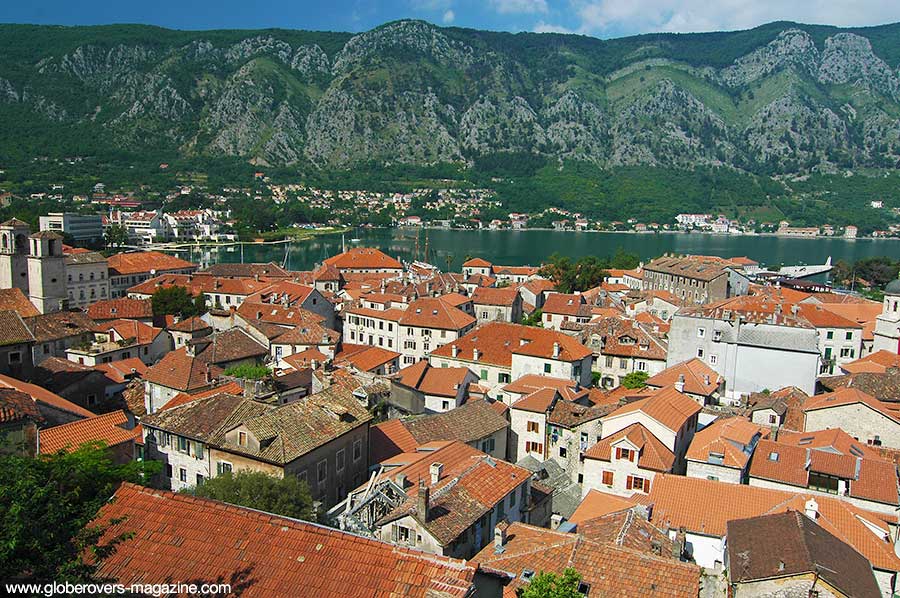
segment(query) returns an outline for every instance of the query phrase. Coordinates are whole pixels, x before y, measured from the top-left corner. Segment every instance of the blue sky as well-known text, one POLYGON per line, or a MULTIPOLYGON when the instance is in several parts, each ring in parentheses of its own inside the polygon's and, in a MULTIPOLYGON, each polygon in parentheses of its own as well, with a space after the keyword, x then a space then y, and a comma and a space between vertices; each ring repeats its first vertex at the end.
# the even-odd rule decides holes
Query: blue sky
POLYGON ((900 21, 900 1, 896 0, 382 0, 375 1, 355 0, 215 0, 1 0, 0 5, 0 22, 77 25, 119 23, 145 23, 180 29, 253 28, 276 27, 296 29, 362 31, 388 21, 403 18, 425 19, 436 24, 509 31, 549 31, 574 32, 606 38, 656 31, 685 32, 742 29, 775 20, 788 20, 849 26, 871 25, 900 21))

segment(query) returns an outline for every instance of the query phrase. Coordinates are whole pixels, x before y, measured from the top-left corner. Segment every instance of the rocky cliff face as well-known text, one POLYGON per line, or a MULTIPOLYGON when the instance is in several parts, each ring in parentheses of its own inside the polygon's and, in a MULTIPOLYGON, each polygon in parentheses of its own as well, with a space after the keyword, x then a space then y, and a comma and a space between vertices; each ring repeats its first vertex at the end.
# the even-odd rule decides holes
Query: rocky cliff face
MULTIPOLYGON (((720 164, 778 174, 856 166, 894 167, 900 158, 900 75, 895 64, 880 55, 863 31, 783 25, 722 37, 686 36, 602 41, 565 36, 516 36, 436 27, 417 21, 402 21, 354 36, 322 38, 295 32, 249 32, 238 39, 213 33, 151 35, 122 28, 116 43, 86 28, 83 43, 55 43, 56 29, 43 30, 48 42, 34 56, 6 58, 0 40, 0 109, 22 109, 37 122, 62 127, 89 126, 110 143, 126 147, 165 146, 184 153, 235 156, 265 164, 310 163, 326 169, 372 160, 415 163, 468 160, 479 154, 519 150, 593 162, 600 167, 643 164, 685 167, 697 164, 720 164), (755 34, 759 43, 746 43, 749 34, 755 34), (735 54, 723 64, 722 54, 735 54)), ((900 26, 889 31, 900 44, 900 26)))

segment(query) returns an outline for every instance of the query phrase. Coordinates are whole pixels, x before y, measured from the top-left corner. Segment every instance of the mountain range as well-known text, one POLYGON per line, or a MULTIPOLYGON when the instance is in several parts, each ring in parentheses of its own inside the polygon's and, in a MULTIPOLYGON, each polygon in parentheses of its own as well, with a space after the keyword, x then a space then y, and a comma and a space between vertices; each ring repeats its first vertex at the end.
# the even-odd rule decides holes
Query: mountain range
POLYGON ((468 163, 483 155, 523 152, 610 168, 633 166, 675 167, 722 166, 765 175, 835 172, 849 168, 894 169, 900 157, 900 24, 851 29, 777 22, 746 31, 697 34, 654 34, 607 40, 567 34, 503 33, 435 26, 421 21, 396 21, 359 34, 278 30, 185 32, 138 25, 74 27, 0 25, 0 158, 10 160, 32 155, 125 152, 210 158, 229 156, 263 165, 304 165, 328 171, 373 161, 388 164, 468 163))

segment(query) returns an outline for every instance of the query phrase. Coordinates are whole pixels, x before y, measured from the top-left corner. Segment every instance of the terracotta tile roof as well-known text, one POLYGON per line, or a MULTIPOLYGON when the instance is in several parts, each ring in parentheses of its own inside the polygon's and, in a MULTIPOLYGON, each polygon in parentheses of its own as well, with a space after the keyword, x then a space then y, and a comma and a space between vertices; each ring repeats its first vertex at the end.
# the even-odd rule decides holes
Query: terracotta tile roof
POLYGON ((600 389, 591 389, 589 397, 592 402, 596 405, 613 405, 617 406, 650 396, 656 392, 656 390, 645 387, 638 389, 629 389, 623 386, 619 386, 608 391, 604 391, 600 389))
POLYGON ((119 298, 99 301, 94 303, 87 307, 87 315, 95 321, 115 319, 148 319, 153 317, 152 302, 150 299, 119 298))
POLYGON ((296 326, 279 334, 272 339, 272 344, 294 345, 333 346, 337 344, 340 340, 340 334, 317 323, 296 326))
POLYGON ((751 477, 779 482, 803 488, 807 488, 809 473, 814 472, 839 477, 849 482, 849 496, 865 500, 871 500, 886 504, 900 505, 898 494, 898 478, 896 468, 892 462, 883 459, 872 451, 863 451, 863 445, 850 441, 849 449, 845 452, 830 446, 813 446, 813 436, 798 433, 791 438, 792 442, 760 441, 753 458, 749 472, 751 477))
POLYGON ((507 538, 502 551, 497 551, 491 542, 472 559, 482 571, 501 575, 511 580, 504 590, 504 596, 516 596, 515 591, 526 585, 522 575, 526 571, 536 572, 545 571, 560 574, 567 568, 574 568, 581 574, 585 583, 590 584, 590 595, 641 598, 648 596, 671 598, 699 595, 700 569, 695 565, 614 543, 596 541, 580 533, 562 533, 517 522, 511 524, 506 532, 507 538))
POLYGON ((885 402, 900 402, 900 369, 891 366, 882 373, 862 372, 821 378, 817 381, 824 389, 836 391, 843 389, 858 390, 885 402))
POLYGON ((483 305, 502 306, 509 307, 513 306, 518 298, 518 292, 515 288, 509 287, 503 288, 477 287, 472 295, 471 300, 475 305, 483 305))
POLYGON ((149 367, 138 358, 134 357, 102 364, 98 364, 95 368, 103 372, 112 382, 119 383, 123 383, 135 377, 141 378, 146 372, 149 367))
POLYGON ((876 447, 871 447, 856 440, 840 428, 834 428, 819 431, 803 432, 796 432, 780 430, 776 439, 780 443, 814 449, 820 449, 842 454, 852 454, 868 458, 881 458, 876 447))
POLYGON ((156 251, 148 251, 144 252, 122 253, 113 255, 108 258, 109 271, 111 276, 117 276, 144 273, 161 272, 196 268, 196 264, 156 251))
POLYGON ((671 471, 675 461, 675 454, 641 424, 636 423, 602 439, 587 450, 584 454, 584 458, 611 462, 612 446, 625 439, 639 451, 638 466, 643 469, 658 471, 671 471))
POLYGON ((323 364, 330 358, 316 348, 310 348, 293 354, 281 359, 288 365, 297 370, 311 367, 314 361, 318 365, 323 364))
POLYGON ((405 326, 452 330, 461 330, 475 323, 475 318, 437 298, 422 298, 411 302, 399 319, 399 323, 405 326))
POLYGON ((169 330, 179 332, 198 332, 212 329, 212 326, 199 317, 192 317, 186 318, 168 327, 169 330))
POLYGON ((97 523, 110 525, 106 532, 106 540, 131 532, 135 535, 119 546, 113 555, 103 561, 98 573, 122 583, 162 583, 174 579, 220 579, 237 585, 242 579, 238 572, 246 571, 247 584, 241 595, 250 598, 296 595, 298 588, 322 598, 353 596, 394 596, 463 598, 473 591, 474 568, 461 561, 398 547, 322 526, 188 495, 150 489, 125 483, 99 512, 97 523))
POLYGON ((152 343, 155 338, 163 331, 159 328, 156 328, 137 320, 120 319, 104 322, 98 325, 97 330, 104 332, 113 331, 124 340, 127 339, 134 339, 135 343, 142 345, 152 343))
POLYGON ((403 421, 396 419, 392 419, 371 426, 369 432, 369 456, 371 464, 378 464, 387 459, 403 453, 413 452, 419 444, 407 428, 403 421))
POLYGON ((245 331, 239 328, 232 328, 201 339, 206 347, 197 354, 199 358, 212 364, 225 364, 235 361, 267 356, 269 352, 267 348, 258 342, 245 331))
POLYGON ((577 527, 577 533, 586 539, 607 544, 629 548, 649 554, 654 554, 679 561, 681 556, 678 545, 663 531, 649 523, 646 518, 634 509, 621 511, 607 514, 583 521, 577 527))
POLYGON ((467 378, 475 378, 468 368, 460 367, 437 368, 430 365, 428 361, 423 360, 415 364, 403 369, 393 378, 395 382, 410 388, 414 388, 427 395, 447 397, 456 397, 460 388, 465 382, 467 378))
POLYGON ((601 418, 607 415, 614 409, 614 405, 592 406, 588 407, 568 400, 562 400, 556 402, 551 411, 548 418, 548 422, 555 425, 565 427, 570 429, 587 422, 601 418))
POLYGON ((743 470, 749 461, 752 453, 754 439, 768 438, 769 434, 769 429, 751 422, 741 417, 729 417, 718 419, 696 433, 686 453, 686 459, 703 463, 715 463, 719 465, 743 470))
POLYGON ((0 423, 4 424, 24 420, 30 420, 36 423, 42 423, 43 419, 35 402, 30 396, 23 392, 8 388, 2 388, 0 391, 0 423))
POLYGON ((531 471, 503 461, 496 460, 459 442, 454 442, 428 454, 416 463, 391 471, 392 478, 402 473, 414 484, 406 490, 407 500, 378 521, 377 525, 382 526, 407 515, 413 515, 422 526, 443 546, 447 546, 494 508, 496 504, 530 478, 531 471), (430 492, 429 513, 426 522, 417 512, 418 479, 424 480, 430 492), (435 461, 443 464, 443 473, 436 484, 431 483, 429 468, 435 461), (457 459, 447 459, 455 451, 457 459), (414 472, 422 472, 417 477, 414 472))
POLYGON ((627 319, 621 313, 611 316, 593 320, 582 327, 583 333, 583 338, 588 339, 592 347, 595 340, 599 340, 598 352, 604 356, 623 357, 631 357, 639 359, 662 361, 666 359, 668 343, 660 334, 652 332, 652 327, 640 323, 636 320, 627 319))
POLYGON ((615 513, 630 509, 639 504, 630 498, 611 494, 599 491, 595 489, 590 489, 572 515, 569 519, 570 522, 576 524, 612 513, 615 513))
POLYGON ((0 374, 0 389, 5 388, 11 388, 30 395, 39 408, 43 403, 54 409, 61 410, 85 418, 95 417, 94 413, 67 400, 39 386, 29 383, 4 375, 0 374))
POLYGON ((165 355, 159 362, 149 368, 143 376, 144 380, 156 384, 184 392, 188 392, 208 387, 213 379, 221 372, 220 368, 210 365, 205 360, 188 355, 186 348, 182 347, 165 355))
POLYGON ((219 277, 237 277, 252 278, 256 276, 272 278, 281 277, 287 278, 292 274, 273 262, 267 263, 224 263, 212 264, 205 268, 201 273, 219 277))
POLYGON ((639 410, 648 416, 671 430, 676 432, 692 417, 701 411, 701 407, 695 401, 671 387, 667 387, 657 391, 646 398, 625 404, 610 414, 608 418, 613 418, 639 410))
POLYGON ((839 366, 844 372, 849 374, 868 373, 885 373, 890 367, 900 368, 900 354, 896 354, 886 350, 880 350, 854 361, 839 366))
POLYGON ((496 283, 496 279, 482 274, 473 274, 465 279, 464 283, 478 287, 492 287, 496 283))
POLYGON ((82 312, 55 312, 26 318, 25 321, 34 336, 36 342, 46 342, 89 333, 97 326, 92 319, 82 312))
POLYGON ((791 510, 804 511, 806 501, 812 499, 817 502, 819 515, 816 521, 822 527, 851 545, 877 568, 893 571, 900 571, 900 559, 894 553, 884 515, 875 514, 858 508, 846 501, 826 496, 800 492, 796 493, 675 475, 657 474, 648 499, 652 506, 651 521, 660 527, 678 528, 683 527, 692 532, 714 537, 725 536, 728 521, 791 510), (884 529, 885 537, 879 537, 871 528, 884 529))
POLYGON ((538 374, 527 374, 520 377, 503 387, 503 391, 508 393, 523 394, 521 395, 530 394, 537 390, 548 388, 556 389, 562 393, 574 395, 578 386, 576 382, 570 379, 566 379, 540 375, 538 374))
POLYGON ((861 300, 860 302, 854 303, 842 303, 826 302, 822 304, 823 308, 832 312, 844 318, 859 323, 863 328, 862 336, 863 340, 874 340, 874 325, 877 316, 881 314, 882 306, 880 302, 861 300))
POLYGON ((269 287, 272 283, 268 281, 243 278, 222 278, 197 274, 165 274, 148 279, 143 282, 128 288, 128 293, 152 296, 160 288, 183 287, 193 296, 197 296, 201 294, 223 294, 248 297, 261 290, 269 287))
POLYGON ((507 428, 509 424, 504 414, 498 413, 489 402, 481 399, 475 399, 468 401, 459 407, 446 412, 422 416, 404 421, 403 425, 419 445, 437 441, 456 441, 471 443, 482 439, 507 428))
POLYGON ((345 252, 324 260, 323 265, 332 266, 339 270, 381 270, 385 269, 398 270, 402 270, 402 264, 398 261, 379 250, 374 248, 355 247, 350 249, 345 252))
POLYGON ((40 314, 39 310, 30 301, 26 296, 21 289, 14 288, 0 289, 0 311, 17 311, 22 318, 27 317, 36 316, 40 314))
POLYGON ((583 295, 576 294, 550 293, 546 299, 542 311, 546 314, 558 314, 572 316, 585 315, 589 315, 589 308, 586 304, 583 295), (587 312, 584 307, 588 307, 587 312))
POLYGON ((808 304, 802 303, 797 305, 799 315, 818 328, 841 328, 845 329, 858 328, 862 329, 862 324, 844 317, 820 305, 808 304))
POLYGON ((297 307, 303 304, 310 295, 315 292, 315 288, 311 286, 289 281, 276 281, 250 296, 246 299, 249 301, 267 304, 279 303, 288 307, 297 307))
POLYGON ((532 266, 512 266, 492 265, 492 272, 495 276, 499 275, 516 276, 532 276, 538 274, 540 268, 532 266))
POLYGON ((651 377, 646 382, 647 386, 660 388, 675 384, 684 375, 684 392, 695 395, 710 396, 718 389, 723 379, 719 374, 699 358, 693 358, 687 361, 674 365, 651 377))
POLYGON ((341 352, 335 355, 335 365, 349 364, 361 371, 369 372, 396 360, 401 356, 399 353, 375 346, 365 345, 355 345, 343 343, 341 352))
POLYGON ((34 338, 28 327, 18 312, 10 310, 0 311, 0 346, 6 346, 33 342, 34 338))
POLYGON ((671 292, 664 290, 647 290, 642 293, 649 299, 659 299, 677 307, 682 304, 681 299, 671 292))
POLYGON ((900 421, 896 413, 891 410, 892 405, 879 400, 864 392, 855 388, 840 387, 833 392, 812 396, 805 400, 801 409, 805 412, 852 404, 864 404, 888 417, 900 421))
POLYGON ((492 267, 492 263, 488 261, 481 258, 472 258, 463 263, 462 266, 464 268, 488 268, 492 267))
POLYGON ((859 552, 800 512, 792 511, 783 513, 730 521, 727 525, 729 577, 733 584, 811 575, 819 578, 845 595, 861 598, 879 598, 882 594, 869 562, 859 552))
POLYGON ((748 412, 751 413, 758 410, 771 409, 784 417, 782 427, 787 430, 801 430, 805 427, 804 423, 805 419, 803 411, 803 405, 809 396, 803 391, 793 386, 789 386, 767 394, 763 393, 752 393, 748 399, 748 412))
POLYGON ((687 278, 710 281, 726 273, 726 269, 736 265, 727 260, 713 256, 686 256, 682 257, 666 257, 658 258, 643 266, 644 271, 658 272, 687 278))
POLYGON ((133 429, 129 429, 129 421, 124 411, 120 410, 98 416, 44 429, 39 432, 39 452, 43 454, 54 453, 60 451, 73 451, 86 442, 100 441, 110 447, 126 442, 132 442, 135 438, 133 429))
POLYGON ((545 413, 549 411, 561 397, 558 391, 552 388, 542 388, 518 400, 511 405, 511 409, 526 411, 537 413, 545 413))

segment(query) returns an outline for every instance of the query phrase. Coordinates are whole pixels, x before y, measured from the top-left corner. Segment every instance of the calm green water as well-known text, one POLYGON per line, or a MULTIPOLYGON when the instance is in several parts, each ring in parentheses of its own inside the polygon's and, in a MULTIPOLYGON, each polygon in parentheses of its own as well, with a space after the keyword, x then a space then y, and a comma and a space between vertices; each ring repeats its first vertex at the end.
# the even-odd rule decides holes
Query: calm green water
MULTIPOLYGON (((872 256, 900 257, 900 240, 867 239, 849 240, 827 238, 805 239, 768 236, 750 236, 699 234, 635 234, 549 231, 543 230, 463 231, 430 229, 428 233, 429 261, 442 269, 446 269, 448 257, 452 270, 458 270, 467 256, 482 257, 496 264, 511 265, 538 265, 554 252, 575 258, 586 255, 611 256, 620 247, 647 260, 667 252, 716 255, 724 257, 749 256, 765 264, 823 263, 826 258, 851 260, 872 256)), ((407 260, 414 259, 416 229, 375 229, 345 234, 347 247, 356 246, 377 247, 392 256, 407 260), (351 237, 359 237, 360 243, 351 243, 351 237)), ((341 251, 341 235, 327 235, 291 245, 287 256, 289 269, 298 270, 309 269, 324 259, 341 251)), ((286 245, 245 245, 243 255, 244 262, 285 262, 286 245)), ((213 262, 240 262, 241 254, 237 247, 201 255, 197 251, 191 256, 194 261, 213 262)), ((419 230, 420 259, 424 259, 425 231, 419 230)))

